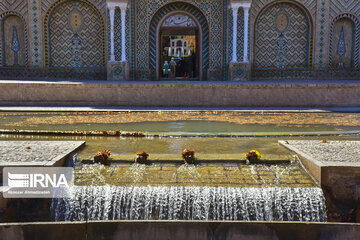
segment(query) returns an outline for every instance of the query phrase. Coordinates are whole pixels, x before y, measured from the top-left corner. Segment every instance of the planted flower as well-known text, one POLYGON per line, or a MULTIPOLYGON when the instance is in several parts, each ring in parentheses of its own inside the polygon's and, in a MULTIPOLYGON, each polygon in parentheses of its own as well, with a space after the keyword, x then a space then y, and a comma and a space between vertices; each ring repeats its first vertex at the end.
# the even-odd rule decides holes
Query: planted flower
POLYGON ((144 151, 139 151, 141 152, 137 152, 137 155, 135 161, 136 163, 145 164, 147 163, 147 159, 149 155, 150 154, 148 154, 144 151))
POLYGON ((184 160, 186 164, 194 164, 195 160, 195 153, 193 149, 185 149, 182 153, 182 157, 184 160))
POLYGON ((246 154, 247 161, 248 159, 250 163, 259 161, 261 159, 261 155, 259 151, 255 150, 253 150, 251 151, 247 153, 246 154))
POLYGON ((105 165, 108 164, 108 160, 111 153, 110 150, 102 150, 104 151, 99 151, 94 157, 95 164, 96 163, 100 163, 105 165))

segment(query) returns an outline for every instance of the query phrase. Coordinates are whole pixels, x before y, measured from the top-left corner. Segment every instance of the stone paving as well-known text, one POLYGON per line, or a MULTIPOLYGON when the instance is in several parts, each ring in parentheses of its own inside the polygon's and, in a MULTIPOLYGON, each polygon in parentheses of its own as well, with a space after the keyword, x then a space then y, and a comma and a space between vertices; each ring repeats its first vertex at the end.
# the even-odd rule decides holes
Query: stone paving
POLYGON ((284 146, 290 149, 303 155, 309 156, 316 161, 320 162, 322 165, 331 166, 355 166, 360 167, 360 141, 328 141, 324 142, 321 140, 290 140, 286 142, 281 142, 284 146))
POLYGON ((0 167, 11 166, 32 166, 36 165, 45 166, 50 166, 61 160, 68 155, 78 149, 86 143, 82 141, 0 141, 0 167))

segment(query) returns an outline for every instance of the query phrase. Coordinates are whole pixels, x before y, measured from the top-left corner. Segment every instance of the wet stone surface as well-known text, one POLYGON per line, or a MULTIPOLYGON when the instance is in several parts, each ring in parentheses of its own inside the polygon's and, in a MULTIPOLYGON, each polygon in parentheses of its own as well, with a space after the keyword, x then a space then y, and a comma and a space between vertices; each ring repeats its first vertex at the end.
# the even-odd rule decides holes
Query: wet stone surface
POLYGON ((23 165, 44 165, 49 162, 53 161, 57 159, 61 159, 72 152, 85 143, 82 141, 0 141, 0 166, 23 165))
POLYGON ((269 165, 250 165, 233 163, 213 164, 186 165, 164 164, 143 165, 139 164, 120 164, 108 166, 98 165, 83 165, 75 167, 75 185, 92 185, 99 186, 103 185, 126 186, 145 186, 149 185, 154 186, 214 186, 241 187, 313 187, 315 184, 307 173, 295 162, 291 164, 269 165))

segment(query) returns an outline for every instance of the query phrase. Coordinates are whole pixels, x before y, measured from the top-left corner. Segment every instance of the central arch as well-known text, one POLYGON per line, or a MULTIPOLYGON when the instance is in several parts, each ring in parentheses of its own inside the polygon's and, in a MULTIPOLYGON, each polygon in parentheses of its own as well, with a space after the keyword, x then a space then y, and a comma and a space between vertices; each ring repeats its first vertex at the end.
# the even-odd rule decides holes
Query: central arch
POLYGON ((206 75, 209 65, 209 31, 208 24, 206 18, 202 12, 197 8, 190 4, 177 2, 168 4, 163 7, 156 12, 153 17, 150 24, 149 35, 149 45, 150 55, 149 68, 151 72, 151 78, 158 80, 160 77, 159 71, 160 67, 160 58, 158 53, 160 48, 160 29, 162 24, 169 16, 177 14, 183 14, 188 16, 196 22, 200 29, 199 34, 200 39, 199 54, 200 71, 199 76, 200 80, 206 79, 206 75))

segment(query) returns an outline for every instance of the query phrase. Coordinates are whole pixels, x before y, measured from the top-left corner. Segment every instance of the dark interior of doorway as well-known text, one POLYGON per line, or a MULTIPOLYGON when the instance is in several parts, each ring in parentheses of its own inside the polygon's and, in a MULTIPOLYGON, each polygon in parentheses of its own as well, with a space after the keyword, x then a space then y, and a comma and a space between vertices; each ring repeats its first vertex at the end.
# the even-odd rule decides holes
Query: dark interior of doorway
POLYGON ((160 34, 160 64, 159 69, 160 73, 159 75, 162 80, 199 80, 199 52, 198 35, 199 33, 197 29, 191 29, 187 28, 165 28, 161 29, 160 34))

